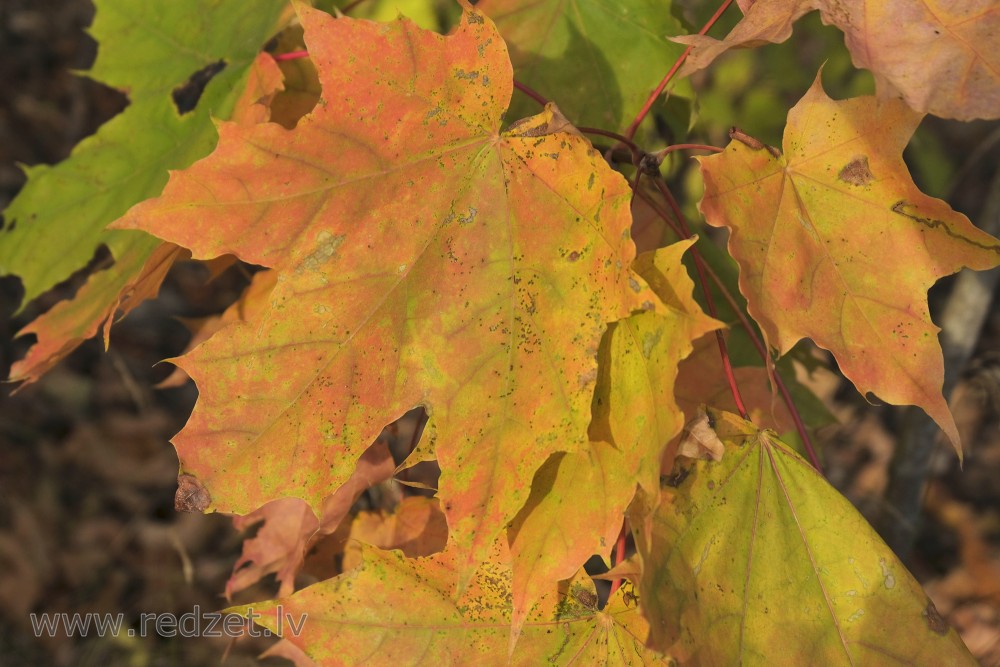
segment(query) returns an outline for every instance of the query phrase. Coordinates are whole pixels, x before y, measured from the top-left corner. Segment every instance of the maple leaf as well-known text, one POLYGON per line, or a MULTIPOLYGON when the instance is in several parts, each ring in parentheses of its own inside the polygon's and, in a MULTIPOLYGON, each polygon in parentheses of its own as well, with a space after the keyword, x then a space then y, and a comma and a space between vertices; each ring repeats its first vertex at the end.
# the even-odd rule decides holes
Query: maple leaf
POLYGON ((636 479, 628 474, 629 462, 620 450, 607 442, 590 442, 584 450, 570 454, 561 453, 550 458, 539 470, 532 483, 532 494, 508 531, 511 552, 515 560, 512 583, 512 610, 509 650, 517 643, 531 614, 555 582, 570 576, 594 553, 607 557, 620 531, 625 512, 635 492, 636 479))
POLYGON ((722 41, 706 35, 690 35, 674 37, 673 41, 691 46, 691 50, 677 73, 678 78, 689 76, 707 67, 717 58, 730 49, 744 47, 755 47, 770 43, 781 43, 791 36, 794 23, 805 14, 812 10, 816 0, 759 0, 747 6, 739 5, 745 16, 722 41))
POLYGON ((638 592, 650 627, 649 646, 672 653, 683 663, 711 666, 741 664, 794 665, 862 665, 866 664, 953 665, 975 664, 956 632, 942 618, 919 585, 856 510, 812 466, 769 431, 763 431, 733 414, 709 410, 709 416, 726 449, 721 462, 678 460, 666 483, 649 542, 637 533, 637 547, 644 564, 638 592))
POLYGON ((220 144, 213 155, 172 177, 161 198, 136 206, 117 226, 146 229, 205 258, 229 253, 279 271, 269 308, 255 321, 230 325, 177 363, 194 379, 201 393, 191 419, 174 441, 184 471, 206 486, 214 509, 245 514, 270 499, 291 494, 315 506, 349 477, 359 454, 383 427, 417 405, 426 406, 437 440, 435 455, 441 465, 440 496, 452 538, 468 546, 470 569, 523 505, 536 469, 555 451, 574 451, 586 444, 598 345, 607 323, 654 304, 656 297, 629 272, 635 249, 628 237, 628 185, 552 108, 499 133, 500 120, 512 91, 511 68, 503 42, 490 20, 471 9, 448 38, 418 29, 404 18, 388 25, 339 18, 297 7, 324 93, 316 108, 290 131, 275 124, 219 126, 220 144))
MULTIPOLYGON (((686 30, 672 12, 670 4, 655 0, 622 0, 612 3, 595 0, 482 0, 476 6, 495 21, 510 49, 517 79, 557 102, 564 113, 578 125, 618 129, 641 108, 650 91, 656 87, 663 72, 683 51, 682 47, 668 40, 668 36, 685 34, 686 30)), ((690 100, 694 96, 687 81, 673 85, 672 93, 690 100)))
POLYGON ((692 341, 724 325, 705 315, 693 297, 694 285, 681 260, 684 253, 696 242, 694 238, 637 257, 633 268, 649 285, 664 306, 657 312, 640 312, 612 325, 595 395, 591 439, 613 443, 624 455, 628 474, 648 495, 657 496, 659 486, 660 456, 665 445, 680 432, 685 420, 675 399, 678 364, 692 352, 692 341))
POLYGON ((686 76, 706 67, 729 48, 784 42, 791 34, 794 22, 812 9, 820 9, 823 24, 835 26, 843 32, 855 66, 872 70, 881 97, 903 96, 910 108, 942 117, 964 120, 1000 118, 1000 54, 996 37, 1000 32, 1000 7, 992 0, 972 0, 964 2, 930 3, 919 0, 760 0, 743 7, 745 16, 722 41, 700 35, 678 37, 673 40, 694 47, 677 76, 686 76))
POLYGON ((183 254, 174 246, 163 247, 155 237, 133 231, 104 231, 105 226, 138 201, 160 193, 169 168, 186 166, 211 151, 216 136, 210 114, 250 124, 267 120, 267 107, 258 103, 281 87, 280 73, 272 58, 247 50, 263 42, 278 24, 283 3, 273 0, 238 3, 228 0, 195 7, 178 1, 169 8, 145 4, 135 6, 102 0, 91 32, 102 44, 90 76, 129 91, 130 107, 76 147, 70 158, 54 167, 41 166, 28 169, 28 183, 3 214, 9 223, 0 233, 0 273, 15 273, 22 279, 27 303, 87 263, 102 244, 107 246, 115 260, 114 267, 95 272, 71 300, 61 302, 17 333, 37 335, 37 342, 23 359, 12 366, 10 380, 33 382, 102 328, 106 347, 116 314, 123 317, 145 299, 154 297, 171 264, 183 254), (205 92, 183 102, 196 106, 179 114, 177 93, 208 67, 215 73, 211 80, 198 79, 205 92), (212 36, 220 16, 241 33, 212 36), (147 59, 147 79, 135 78, 135 57, 147 59), (189 14, 202 15, 203 22, 191 23, 189 14))
POLYGON ((512 646, 516 641, 530 610, 552 582, 567 579, 593 554, 607 556, 621 528, 623 516, 638 487, 654 498, 658 495, 661 453, 665 445, 680 432, 684 419, 673 397, 679 361, 692 351, 691 341, 722 324, 706 316, 692 297, 694 286, 681 261, 682 254, 695 242, 693 238, 639 257, 633 267, 662 301, 662 311, 637 313, 610 326, 602 344, 589 433, 591 442, 574 453, 558 454, 545 463, 535 476, 528 501, 508 531, 514 561, 513 580, 512 646))
MULTIPOLYGON (((236 321, 244 321, 255 318, 258 312, 265 308, 271 291, 276 283, 277 275, 272 271, 260 271, 253 275, 251 282, 238 299, 221 314, 200 318, 182 318, 181 322, 191 331, 192 335, 185 352, 192 350, 224 327, 236 321)), ((181 386, 189 379, 180 367, 175 367, 173 373, 157 385, 159 389, 181 386)), ((232 256, 222 256, 228 260, 232 256)))
POLYGON ((927 309, 926 292, 937 279, 967 266, 982 270, 998 265, 1000 243, 941 201, 921 194, 910 178, 900 153, 921 118, 900 101, 864 97, 835 102, 825 95, 818 76, 810 90, 789 113, 784 139, 785 155, 738 132, 722 154, 700 159, 706 192, 699 207, 710 225, 730 228, 729 252, 740 264, 740 289, 749 302, 748 311, 761 326, 768 345, 784 355, 799 339, 808 338, 834 354, 842 371, 862 393, 873 392, 886 402, 920 406, 941 426, 961 456, 959 434, 942 393, 943 359, 927 309))
MULTIPOLYGON (((725 376, 717 342, 714 336, 705 336, 694 342, 694 351, 679 364, 676 398, 687 419, 694 419, 701 404, 736 412, 735 402, 725 376)), ((768 370, 763 365, 734 367, 733 372, 745 406, 753 422, 787 437, 796 431, 794 420, 785 404, 772 390, 768 370)), ((833 423, 837 420, 813 393, 795 379, 790 359, 786 356, 776 366, 774 371, 780 373, 804 422, 814 429, 833 423)))
MULTIPOLYGON (((384 664, 505 664, 507 656, 510 612, 510 561, 501 539, 460 597, 453 599, 444 592, 455 588, 463 558, 450 550, 426 558, 406 559, 402 554, 363 547, 363 562, 358 568, 280 599, 226 610, 246 616, 252 609, 255 623, 280 634, 320 665, 365 664, 376 656, 384 664), (305 619, 297 635, 288 624, 305 619)), ((604 609, 598 611, 596 590, 590 578, 581 573, 557 588, 554 584, 526 622, 522 637, 508 663, 513 665, 566 664, 569 660, 580 664, 667 665, 668 661, 642 645, 648 629, 638 607, 619 591, 604 609)))

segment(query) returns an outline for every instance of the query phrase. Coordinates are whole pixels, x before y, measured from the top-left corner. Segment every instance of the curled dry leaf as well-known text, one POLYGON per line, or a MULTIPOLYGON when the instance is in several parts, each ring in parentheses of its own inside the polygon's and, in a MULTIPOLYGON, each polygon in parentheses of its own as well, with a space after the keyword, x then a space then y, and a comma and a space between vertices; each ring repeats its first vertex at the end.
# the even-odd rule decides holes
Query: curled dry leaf
POLYGON ((188 474, 183 474, 178 477, 178 488, 175 494, 175 510, 182 512, 204 512, 211 503, 211 497, 208 491, 196 477, 188 474))
POLYGON ((677 450, 677 456, 681 456, 695 459, 720 461, 724 453, 724 446, 713 428, 713 424, 703 406, 698 408, 697 415, 685 425, 677 450))

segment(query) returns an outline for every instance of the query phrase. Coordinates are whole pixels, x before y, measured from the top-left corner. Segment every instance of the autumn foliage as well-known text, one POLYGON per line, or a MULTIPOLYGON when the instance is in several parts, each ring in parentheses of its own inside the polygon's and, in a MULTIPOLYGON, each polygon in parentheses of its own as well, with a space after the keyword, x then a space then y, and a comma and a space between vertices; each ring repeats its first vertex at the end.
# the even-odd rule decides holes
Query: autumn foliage
POLYGON ((745 18, 722 40, 688 29, 660 3, 485 1, 455 10, 456 27, 445 37, 401 17, 384 24, 276 0, 152 3, 101 0, 94 29, 101 52, 89 75, 129 91, 131 105, 56 167, 33 167, 0 235, 0 271, 20 276, 30 301, 87 263, 99 245, 108 247, 116 262, 24 329, 38 340, 10 377, 30 384, 81 343, 155 293, 178 259, 240 261, 260 268, 240 302, 198 332, 194 348, 171 361, 196 383, 200 398, 185 428, 172 440, 180 460, 178 509, 235 514, 239 528, 263 522, 230 581, 231 594, 274 572, 279 597, 252 607, 309 613, 302 633, 284 636, 281 651, 303 664, 875 664, 974 664, 911 575, 847 501, 826 482, 792 394, 807 392, 778 360, 805 337, 828 351, 861 393, 927 411, 961 455, 959 435, 942 393, 943 360, 926 301, 930 285, 964 266, 982 270, 1000 264, 1000 244, 946 204, 919 192, 901 156, 925 112, 962 120, 1000 117, 1000 8, 969 1, 932 15, 917 2, 759 0, 739 3, 745 18), (873 71, 878 94, 838 101, 825 94, 820 73, 789 114, 780 148, 733 128, 729 145, 699 159, 704 223, 688 220, 660 172, 666 151, 651 117, 667 108, 657 86, 665 75, 671 102, 688 108, 698 93, 687 78, 730 48, 786 40, 796 19, 813 8, 843 32, 856 65, 873 71), (429 460, 441 468, 433 497, 406 496, 391 515, 351 512, 358 495, 429 460), (405 460, 394 460, 379 434, 419 407, 422 434, 405 460), (296 591, 296 577, 336 534, 351 536, 329 577, 296 591), (727 328, 741 330, 761 355, 732 368, 727 328), (612 566, 607 602, 582 566, 595 553, 612 566), (726 285, 733 269, 710 239, 714 227, 728 229, 728 251, 739 267, 739 295, 726 285), (658 230, 651 250, 638 254, 632 237, 641 217, 658 230), (881 12, 906 16, 906 30, 889 31, 881 12))

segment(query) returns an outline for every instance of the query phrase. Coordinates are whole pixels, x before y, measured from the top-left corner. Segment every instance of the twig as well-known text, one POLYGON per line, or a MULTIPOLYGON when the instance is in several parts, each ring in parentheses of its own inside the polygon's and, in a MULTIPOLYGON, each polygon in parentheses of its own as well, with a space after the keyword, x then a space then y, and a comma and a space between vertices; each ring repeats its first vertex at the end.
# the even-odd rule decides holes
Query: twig
POLYGON ((514 87, 544 107, 549 101, 539 93, 528 86, 520 82, 515 79, 513 82, 514 87))
MULTIPOLYGON (((693 47, 688 46, 674 64, 656 88, 647 99, 644 105, 625 133, 626 137, 633 138, 639 126, 669 82, 686 59, 693 47)), ((698 33, 700 35, 706 34, 722 15, 732 2, 732 0, 725 0, 712 17, 708 20, 698 33)))
MULTIPOLYGON (((768 363, 770 359, 766 347, 743 311, 724 283, 707 262, 703 261, 697 247, 691 247, 692 259, 696 261, 702 260, 703 269, 709 275, 733 310, 764 363, 768 363)), ((773 375, 777 388, 789 412, 808 457, 814 468, 822 473, 822 469, 806 427, 786 385, 777 370, 773 375)), ((687 238, 684 232, 672 223, 666 212, 659 209, 657 204, 640 191, 639 196, 650 205, 656 213, 669 224, 679 238, 687 238)), ((673 209, 679 212, 675 199, 673 209)), ((702 289, 707 293, 707 286, 703 285, 702 289)), ((667 193, 673 198, 668 189, 667 193)))

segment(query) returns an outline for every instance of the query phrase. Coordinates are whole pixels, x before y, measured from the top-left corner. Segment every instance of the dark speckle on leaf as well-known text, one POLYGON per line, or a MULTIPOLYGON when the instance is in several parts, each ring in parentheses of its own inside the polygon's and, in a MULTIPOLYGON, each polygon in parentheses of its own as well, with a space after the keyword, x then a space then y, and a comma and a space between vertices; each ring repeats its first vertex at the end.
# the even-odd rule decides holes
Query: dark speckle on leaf
POLYGON ((187 81, 173 90, 171 95, 178 112, 182 115, 194 110, 207 85, 213 77, 225 69, 226 63, 223 59, 206 66, 192 74, 187 81))

